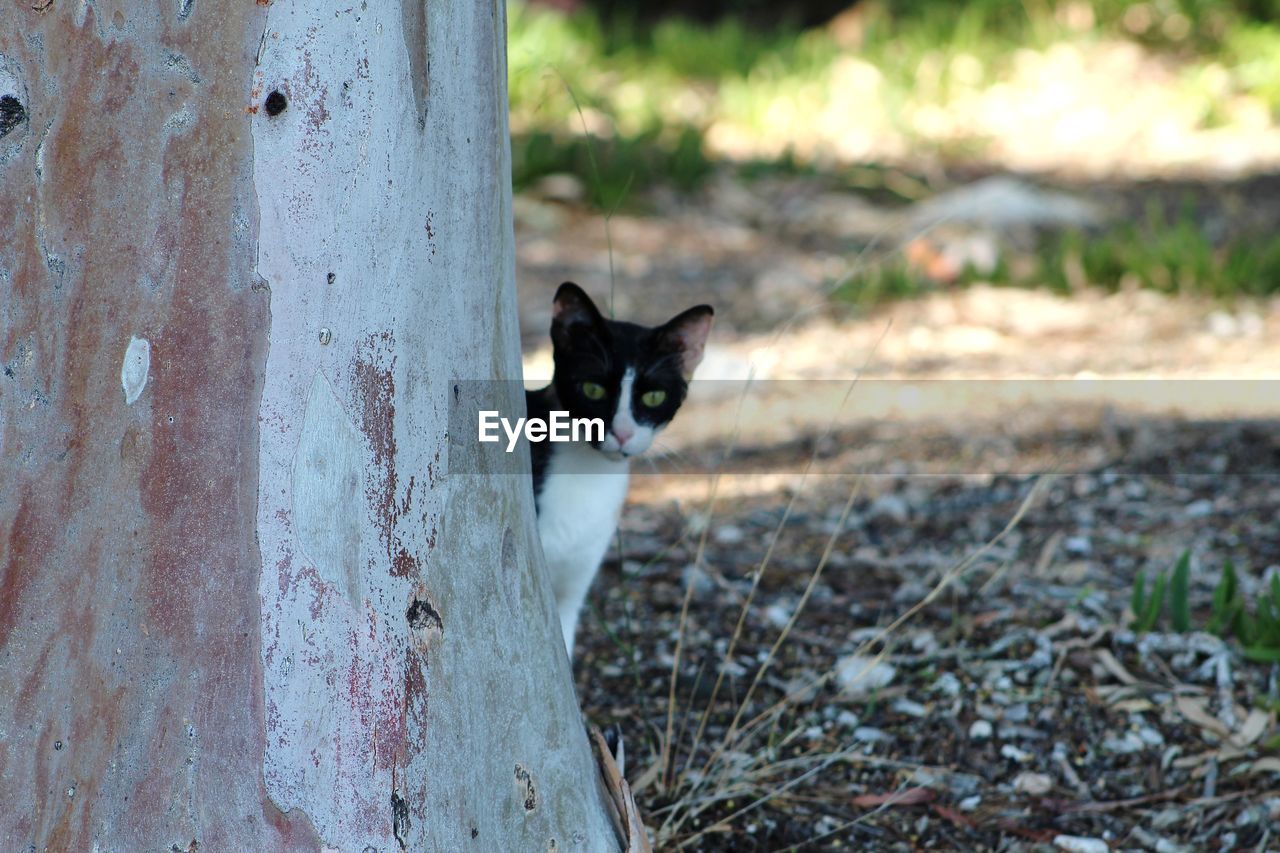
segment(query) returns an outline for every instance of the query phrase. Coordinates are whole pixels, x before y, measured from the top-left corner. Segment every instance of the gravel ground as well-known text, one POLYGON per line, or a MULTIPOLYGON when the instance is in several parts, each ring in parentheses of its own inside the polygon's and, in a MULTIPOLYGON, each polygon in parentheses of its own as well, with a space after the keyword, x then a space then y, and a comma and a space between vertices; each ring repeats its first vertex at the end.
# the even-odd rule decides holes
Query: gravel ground
MULTIPOLYGON (((594 591, 576 666, 585 712, 599 724, 617 724, 624 735, 640 803, 662 842, 709 850, 838 849, 1035 849, 1065 835, 1091 838, 1116 848, 1164 850, 1266 849, 1280 838, 1280 759, 1275 758, 1276 667, 1244 661, 1235 645, 1205 633, 1134 635, 1124 613, 1136 571, 1166 570, 1184 548, 1192 551, 1193 624, 1204 625, 1219 566, 1230 557, 1256 587, 1264 572, 1280 572, 1280 451, 1275 430, 1169 421, 1151 426, 1148 447, 1207 462, 1231 454, 1249 462, 1248 475, 1118 474, 1112 464, 1061 477, 902 474, 864 478, 816 476, 773 493, 735 495, 734 483, 754 476, 729 469, 708 525, 707 500, 662 499, 664 482, 691 479, 682 474, 647 476, 623 520, 619 556, 609 560, 594 591), (670 711, 677 736, 670 779, 656 779, 670 711), (674 704, 668 701, 676 644, 682 643, 674 704), (683 632, 680 615, 686 589, 692 590, 683 632), (693 733, 704 713, 707 728, 695 747, 693 733), (769 651, 790 623, 789 636, 772 657, 769 651), (857 489, 846 521, 839 520, 850 492, 857 489)), ((927 429, 914 429, 899 440, 930 443, 927 429)), ((803 440, 790 449, 808 459, 803 440)))
MULTIPOLYGON (((848 260, 848 242, 885 227, 886 213, 857 198, 825 194, 819 184, 789 184, 769 210, 725 186, 651 216, 615 217, 611 236, 618 316, 654 323, 698 300, 716 304, 718 325, 707 363, 714 377, 849 379, 1247 378, 1255 382, 1224 403, 1203 384, 1164 385, 1174 399, 1141 408, 1123 390, 1104 399, 993 400, 974 382, 971 405, 874 412, 859 390, 841 417, 734 416, 733 402, 692 400, 666 438, 671 455, 637 471, 614 555, 605 564, 580 628, 575 673, 586 716, 624 735, 627 775, 659 849, 1280 850, 1280 749, 1276 666, 1246 661, 1236 641, 1196 632, 1134 634, 1127 609, 1135 575, 1169 570, 1183 550, 1191 552, 1192 625, 1205 626, 1223 561, 1234 561, 1248 602, 1280 565, 1280 397, 1266 380, 1280 379, 1280 301, 1209 302, 1137 292, 1072 296, 974 287, 857 313, 828 300, 823 278, 848 260)), ((610 250, 598 215, 527 197, 516 209, 529 374, 545 373, 546 301, 558 280, 573 277, 597 295, 608 292, 610 250)))

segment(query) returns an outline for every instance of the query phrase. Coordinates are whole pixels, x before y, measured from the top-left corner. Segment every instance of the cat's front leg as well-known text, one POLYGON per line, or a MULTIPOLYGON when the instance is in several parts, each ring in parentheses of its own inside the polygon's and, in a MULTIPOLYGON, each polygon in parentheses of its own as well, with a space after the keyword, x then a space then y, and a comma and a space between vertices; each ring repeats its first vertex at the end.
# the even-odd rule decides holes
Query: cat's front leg
POLYGON ((559 616, 566 649, 571 661, 574 653, 576 626, 588 592, 607 551, 608 538, 601 548, 582 548, 570 558, 550 567, 559 616))

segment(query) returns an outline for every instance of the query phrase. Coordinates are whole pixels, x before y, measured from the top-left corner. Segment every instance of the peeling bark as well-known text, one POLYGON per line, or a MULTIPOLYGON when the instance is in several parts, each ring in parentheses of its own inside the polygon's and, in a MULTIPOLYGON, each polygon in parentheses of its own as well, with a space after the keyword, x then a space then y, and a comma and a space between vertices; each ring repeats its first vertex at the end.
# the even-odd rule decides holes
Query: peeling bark
POLYGON ((447 398, 451 380, 519 376, 506 119, 504 17, 501 4, 312 4, 171 0, 149 6, 97 0, 38 8, 19 2, 0 18, 0 211, 0 295, 0 849, 365 849, 598 849, 616 847, 575 703, 547 586, 541 576, 528 483, 502 474, 448 477, 447 398))

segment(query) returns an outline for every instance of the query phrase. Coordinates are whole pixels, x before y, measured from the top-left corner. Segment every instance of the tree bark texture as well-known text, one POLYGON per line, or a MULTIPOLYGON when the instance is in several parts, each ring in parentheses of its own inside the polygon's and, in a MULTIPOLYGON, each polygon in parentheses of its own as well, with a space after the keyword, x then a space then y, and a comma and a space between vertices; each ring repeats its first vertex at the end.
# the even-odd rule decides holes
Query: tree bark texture
POLYGON ((598 788, 540 560, 528 482, 500 472, 449 477, 449 455, 475 446, 446 433, 452 380, 519 376, 506 110, 504 6, 496 2, 162 0, 8 0, 0 12, 0 742, 0 850, 603 849, 617 846, 598 788))

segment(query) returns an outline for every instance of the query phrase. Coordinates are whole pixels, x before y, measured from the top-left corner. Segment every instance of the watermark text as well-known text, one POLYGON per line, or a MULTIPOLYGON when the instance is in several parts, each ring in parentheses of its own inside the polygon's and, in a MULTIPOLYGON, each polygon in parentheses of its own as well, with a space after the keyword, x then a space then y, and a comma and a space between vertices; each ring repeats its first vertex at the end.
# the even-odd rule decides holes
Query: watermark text
POLYGON ((495 443, 501 441, 500 428, 507 438, 506 453, 512 453, 522 433, 529 442, 553 441, 557 442, 604 441, 604 420, 599 418, 572 418, 567 411, 551 411, 549 419, 533 418, 517 418, 513 424, 511 420, 501 416, 498 410, 479 410, 478 415, 478 440, 482 443, 495 443))

